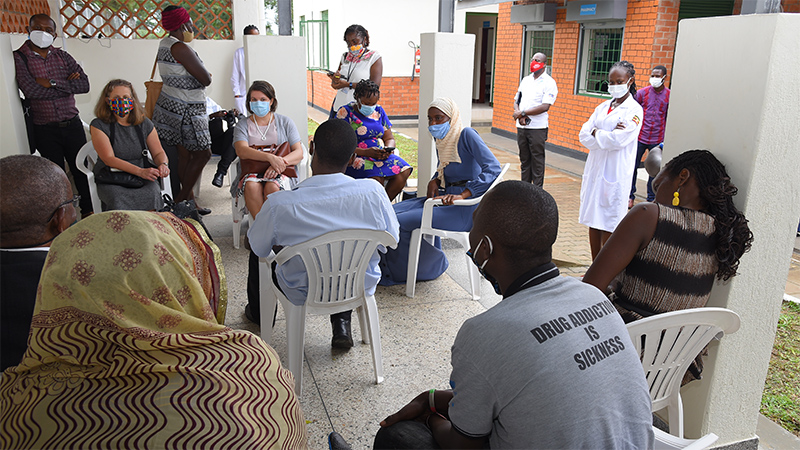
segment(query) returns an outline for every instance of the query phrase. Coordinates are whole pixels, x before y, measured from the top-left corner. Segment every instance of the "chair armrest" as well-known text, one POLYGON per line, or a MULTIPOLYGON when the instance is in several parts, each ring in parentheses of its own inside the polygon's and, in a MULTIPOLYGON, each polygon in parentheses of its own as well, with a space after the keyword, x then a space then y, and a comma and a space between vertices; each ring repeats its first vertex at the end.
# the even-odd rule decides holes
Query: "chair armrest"
MULTIPOLYGON (((437 206, 443 206, 442 200, 429 198, 424 202, 423 212, 421 222, 421 228, 432 228, 432 220, 433 208, 437 206)), ((480 202, 482 196, 460 200, 455 200, 453 203, 454 206, 469 206, 474 205, 480 202)))

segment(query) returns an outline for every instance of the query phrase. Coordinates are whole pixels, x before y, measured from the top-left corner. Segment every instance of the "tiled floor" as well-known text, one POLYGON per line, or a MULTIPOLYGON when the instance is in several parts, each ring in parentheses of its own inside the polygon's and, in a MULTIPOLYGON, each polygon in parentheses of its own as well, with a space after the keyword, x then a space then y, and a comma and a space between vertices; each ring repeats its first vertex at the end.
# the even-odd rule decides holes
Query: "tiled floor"
MULTIPOLYGON (((481 301, 472 301, 467 291, 467 261, 461 247, 447 240, 444 246, 451 264, 446 274, 433 281, 419 283, 413 300, 404 296, 404 286, 378 287, 376 295, 380 317, 385 382, 375 386, 369 346, 361 344, 346 352, 331 350, 330 345, 330 325, 327 317, 311 316, 307 321, 303 391, 301 402, 306 421, 310 448, 317 449, 327 448, 326 434, 335 429, 357 449, 370 448, 380 420, 397 410, 418 393, 431 388, 446 388, 450 369, 450 347, 459 328, 465 320, 490 308, 500 300, 487 281, 483 280, 481 301)), ((204 220, 220 249, 228 281, 229 301, 226 325, 259 333, 259 328, 246 320, 243 313, 246 299, 247 250, 233 248, 228 187, 217 189, 210 185, 217 161, 216 157, 205 167, 200 202, 214 212, 204 220)), ((563 274, 580 277, 591 262, 586 228, 577 223, 580 186, 581 163, 568 158, 559 165, 564 171, 547 167, 544 187, 558 202, 560 221, 559 232, 554 251, 554 257, 563 274)), ((272 345, 286 364, 286 336, 283 312, 279 309, 272 345)), ((795 255, 787 284, 787 293, 800 298, 800 257, 795 255)), ((519 179, 519 161, 515 154, 495 148, 495 153, 501 163, 512 163, 506 179, 519 179)), ((354 338, 360 338, 360 330, 354 320, 354 338)), ((564 156, 547 154, 554 161, 564 156)), ((494 148, 493 139, 486 137, 487 143, 494 148)))

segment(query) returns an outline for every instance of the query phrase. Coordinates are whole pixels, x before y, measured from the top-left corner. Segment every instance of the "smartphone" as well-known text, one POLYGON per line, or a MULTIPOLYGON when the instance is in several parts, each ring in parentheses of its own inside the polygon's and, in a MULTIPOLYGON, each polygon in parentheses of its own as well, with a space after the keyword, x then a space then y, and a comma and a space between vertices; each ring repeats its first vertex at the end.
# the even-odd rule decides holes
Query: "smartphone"
POLYGON ((384 147, 384 149, 383 150, 390 153, 395 152, 393 151, 397 148, 393 147, 384 147))
POLYGON ((336 73, 330 70, 325 69, 324 71, 330 76, 334 75, 336 73))

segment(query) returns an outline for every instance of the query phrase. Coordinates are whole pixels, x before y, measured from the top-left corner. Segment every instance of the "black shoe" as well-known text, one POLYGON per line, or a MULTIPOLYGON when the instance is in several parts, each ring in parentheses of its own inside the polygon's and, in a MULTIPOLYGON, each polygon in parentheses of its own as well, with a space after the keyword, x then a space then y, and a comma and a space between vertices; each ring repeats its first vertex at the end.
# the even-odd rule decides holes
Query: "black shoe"
POLYGON ((343 438, 339 433, 334 431, 330 433, 328 437, 329 449, 332 450, 352 450, 352 448, 343 438))
POLYGON ((253 323, 260 326, 260 316, 257 318, 254 317, 251 311, 250 304, 246 305, 244 313, 246 318, 253 323))
POLYGON ((204 216, 209 214, 211 213, 211 209, 203 207, 198 207, 197 210, 199 214, 204 216))
POLYGON ((221 188, 223 185, 224 174, 222 173, 216 173, 212 181, 212 185, 216 187, 221 188))
POLYGON ((332 322, 333 335, 331 345, 333 348, 348 349, 352 348, 354 344, 351 333, 351 320, 343 318, 335 318, 332 322))

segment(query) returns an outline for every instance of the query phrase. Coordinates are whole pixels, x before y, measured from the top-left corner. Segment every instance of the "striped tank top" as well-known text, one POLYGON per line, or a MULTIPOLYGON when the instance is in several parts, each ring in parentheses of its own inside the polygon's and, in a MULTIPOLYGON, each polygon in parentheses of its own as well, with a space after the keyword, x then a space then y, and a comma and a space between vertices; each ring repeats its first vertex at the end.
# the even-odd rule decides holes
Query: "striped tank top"
POLYGON ((659 204, 659 218, 653 238, 646 247, 637 252, 632 260, 618 278, 620 283, 615 292, 617 298, 614 303, 626 323, 656 314, 684 309, 703 307, 708 300, 718 266, 715 253, 716 243, 714 236, 715 226, 713 217, 701 211, 659 204))

